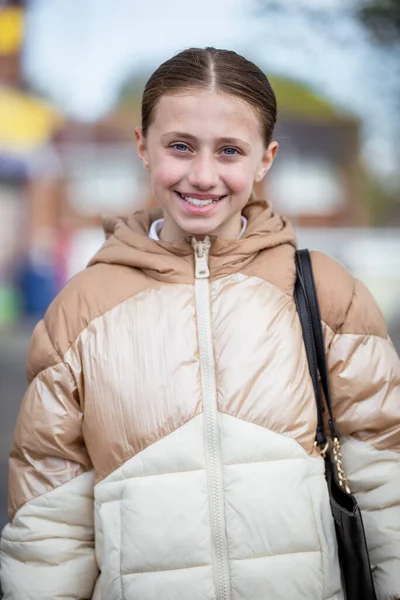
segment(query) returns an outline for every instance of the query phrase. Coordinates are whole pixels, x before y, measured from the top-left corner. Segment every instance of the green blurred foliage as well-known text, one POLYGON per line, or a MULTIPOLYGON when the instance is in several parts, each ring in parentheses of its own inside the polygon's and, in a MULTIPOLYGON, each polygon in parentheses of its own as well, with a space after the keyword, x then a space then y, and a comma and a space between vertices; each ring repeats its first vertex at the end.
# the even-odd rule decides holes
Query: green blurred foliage
POLYGON ((332 121, 338 116, 338 112, 335 106, 330 102, 313 91, 302 82, 298 82, 293 80, 277 76, 273 76, 267 75, 277 97, 279 112, 292 116, 302 117, 308 120, 327 120, 332 121))
POLYGON ((376 0, 372 2, 367 2, 359 7, 357 13, 360 20, 371 33, 376 41, 385 45, 400 44, 400 0, 376 0))

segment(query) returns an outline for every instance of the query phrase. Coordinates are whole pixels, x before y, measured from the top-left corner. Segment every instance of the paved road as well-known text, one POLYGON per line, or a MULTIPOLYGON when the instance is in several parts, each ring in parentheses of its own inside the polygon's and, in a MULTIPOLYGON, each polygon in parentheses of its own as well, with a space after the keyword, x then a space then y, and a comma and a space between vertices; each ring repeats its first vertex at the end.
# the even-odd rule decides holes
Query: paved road
POLYGON ((28 344, 33 327, 32 323, 25 323, 13 328, 12 330, 0 332, 0 528, 6 523, 7 517, 6 511, 8 456, 12 440, 13 432, 21 400, 26 388, 25 364, 28 344))

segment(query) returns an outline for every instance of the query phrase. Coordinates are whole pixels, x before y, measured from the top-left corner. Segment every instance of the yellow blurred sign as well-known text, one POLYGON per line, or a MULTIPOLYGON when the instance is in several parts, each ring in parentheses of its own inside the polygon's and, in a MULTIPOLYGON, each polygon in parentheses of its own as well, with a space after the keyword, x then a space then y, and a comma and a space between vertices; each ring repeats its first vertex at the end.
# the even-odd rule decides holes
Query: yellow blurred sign
POLYGON ((0 8, 0 55, 6 55, 15 54, 20 48, 22 44, 24 33, 24 12, 21 8, 15 7, 9 7, 7 8, 0 8))
POLYGON ((50 105, 41 100, 31 96, 23 94, 10 88, 0 87, 0 150, 14 152, 22 151, 23 152, 31 149, 46 142, 58 125, 62 123, 63 117, 50 105))

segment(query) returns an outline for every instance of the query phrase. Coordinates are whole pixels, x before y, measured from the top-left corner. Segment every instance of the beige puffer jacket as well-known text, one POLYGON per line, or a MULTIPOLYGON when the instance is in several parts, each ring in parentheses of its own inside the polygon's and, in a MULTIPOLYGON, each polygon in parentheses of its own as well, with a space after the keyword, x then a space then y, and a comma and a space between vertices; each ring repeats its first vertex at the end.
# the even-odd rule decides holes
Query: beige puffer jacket
MULTIPOLYGON (((210 251, 200 242, 194 252, 189 239, 169 244, 148 239, 149 225, 161 214, 141 212, 112 224, 109 238, 87 269, 75 277, 55 300, 33 334, 28 363, 29 386, 19 416, 10 462, 9 523, 3 531, 1 581, 6 600, 102 599, 109 600, 342 600, 336 543, 324 475, 324 462, 314 447, 316 410, 299 321, 293 298, 295 237, 291 226, 262 202, 251 202, 243 211, 249 223, 242 239, 234 241, 213 240, 210 251)), ((320 303, 335 413, 343 439, 343 454, 351 485, 363 510, 379 600, 400 597, 400 366, 380 312, 368 290, 333 259, 319 253, 312 254, 320 303)))

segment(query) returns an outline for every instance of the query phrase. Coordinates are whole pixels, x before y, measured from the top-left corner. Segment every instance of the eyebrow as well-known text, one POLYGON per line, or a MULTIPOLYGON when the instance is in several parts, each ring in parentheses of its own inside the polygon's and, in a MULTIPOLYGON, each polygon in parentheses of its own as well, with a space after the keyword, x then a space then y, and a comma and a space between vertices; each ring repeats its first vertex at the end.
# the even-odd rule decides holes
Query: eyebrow
MULTIPOLYGON (((176 131, 170 131, 172 132, 167 132, 161 135, 161 140, 166 141, 172 138, 176 138, 185 139, 190 141, 195 144, 198 140, 196 137, 188 133, 176 131)), ((231 137, 221 137, 216 140, 217 144, 226 145, 231 145, 236 146, 238 145, 244 147, 249 150, 251 149, 250 144, 239 138, 231 137)))

